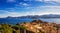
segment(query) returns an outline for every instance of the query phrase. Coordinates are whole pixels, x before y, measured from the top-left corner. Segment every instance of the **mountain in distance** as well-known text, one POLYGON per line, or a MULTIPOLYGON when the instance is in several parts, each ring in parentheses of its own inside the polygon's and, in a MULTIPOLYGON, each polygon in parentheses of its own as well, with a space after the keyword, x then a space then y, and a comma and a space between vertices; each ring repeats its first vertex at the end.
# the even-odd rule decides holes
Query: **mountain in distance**
POLYGON ((23 18, 27 19, 26 18, 32 19, 41 18, 60 18, 60 15, 56 14, 48 14, 44 15, 28 15, 26 16, 14 17, 9 16, 5 18, 10 19, 14 19, 15 18, 15 19, 19 18, 20 19, 25 19, 23 18))
POLYGON ((54 14, 50 14, 46 15, 33 15, 35 16, 31 15, 25 16, 15 17, 11 17, 9 16, 5 18, 0 18, 0 23, 5 23, 14 24, 22 22, 30 22, 37 19, 44 18, 60 18, 60 15, 54 14))
POLYGON ((24 16, 16 17, 12 17, 8 16, 7 18, 18 18, 25 19, 23 18, 27 19, 26 18, 32 19, 43 18, 60 18, 60 15, 56 14, 47 14, 45 15, 30 15, 24 16))
POLYGON ((56 14, 48 14, 46 15, 42 15, 39 17, 44 18, 60 18, 60 15, 56 14))

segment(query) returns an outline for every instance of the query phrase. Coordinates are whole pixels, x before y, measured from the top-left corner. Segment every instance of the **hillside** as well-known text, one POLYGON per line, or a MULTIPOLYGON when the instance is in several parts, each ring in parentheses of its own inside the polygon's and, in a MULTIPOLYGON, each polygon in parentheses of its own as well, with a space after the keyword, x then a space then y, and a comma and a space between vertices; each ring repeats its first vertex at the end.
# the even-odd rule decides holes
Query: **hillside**
POLYGON ((60 33, 60 24, 52 23, 44 22, 40 20, 32 20, 34 21, 30 22, 19 23, 15 25, 4 24, 0 24, 0 33, 60 33))

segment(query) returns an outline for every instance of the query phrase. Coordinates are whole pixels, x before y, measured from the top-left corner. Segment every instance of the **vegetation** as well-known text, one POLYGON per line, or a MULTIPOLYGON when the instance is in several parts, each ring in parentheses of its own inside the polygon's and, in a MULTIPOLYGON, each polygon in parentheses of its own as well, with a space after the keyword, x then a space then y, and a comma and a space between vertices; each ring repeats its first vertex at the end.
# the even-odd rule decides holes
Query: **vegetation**
POLYGON ((21 26, 17 25, 13 26, 14 25, 4 24, 0 24, 0 32, 3 33, 20 33, 20 29, 27 29, 25 27, 20 25, 21 26))
POLYGON ((13 25, 9 24, 0 24, 0 33, 28 33, 26 32, 31 33, 31 32, 36 33, 60 33, 60 24, 52 23, 42 22, 44 21, 39 20, 35 20, 33 21, 30 23, 31 22, 27 23, 27 22, 20 24, 13 25))

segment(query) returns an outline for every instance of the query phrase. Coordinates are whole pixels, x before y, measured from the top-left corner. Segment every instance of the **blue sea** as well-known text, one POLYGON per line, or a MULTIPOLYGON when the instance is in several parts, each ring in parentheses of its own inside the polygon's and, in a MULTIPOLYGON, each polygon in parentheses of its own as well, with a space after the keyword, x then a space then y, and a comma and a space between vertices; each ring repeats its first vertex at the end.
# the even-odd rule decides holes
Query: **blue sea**
POLYGON ((48 18, 44 19, 46 18, 41 18, 42 22, 43 21, 54 23, 60 24, 60 18, 48 18))
MULTIPOLYGON (((0 24, 3 23, 14 24, 25 22, 31 22, 36 19, 6 19, 8 20, 2 19, 4 20, 0 20, 0 24)), ((60 18, 38 18, 41 20, 47 22, 53 22, 59 24, 60 24, 60 18)))

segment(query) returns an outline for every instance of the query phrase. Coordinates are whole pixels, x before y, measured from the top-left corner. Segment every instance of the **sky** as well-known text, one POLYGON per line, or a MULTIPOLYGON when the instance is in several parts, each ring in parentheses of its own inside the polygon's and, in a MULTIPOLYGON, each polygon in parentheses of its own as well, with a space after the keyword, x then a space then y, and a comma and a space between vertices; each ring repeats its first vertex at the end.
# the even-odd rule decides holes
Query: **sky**
POLYGON ((16 17, 20 16, 33 15, 38 15, 51 14, 59 14, 60 16, 60 0, 0 0, 0 18, 6 17, 9 16, 16 17))

